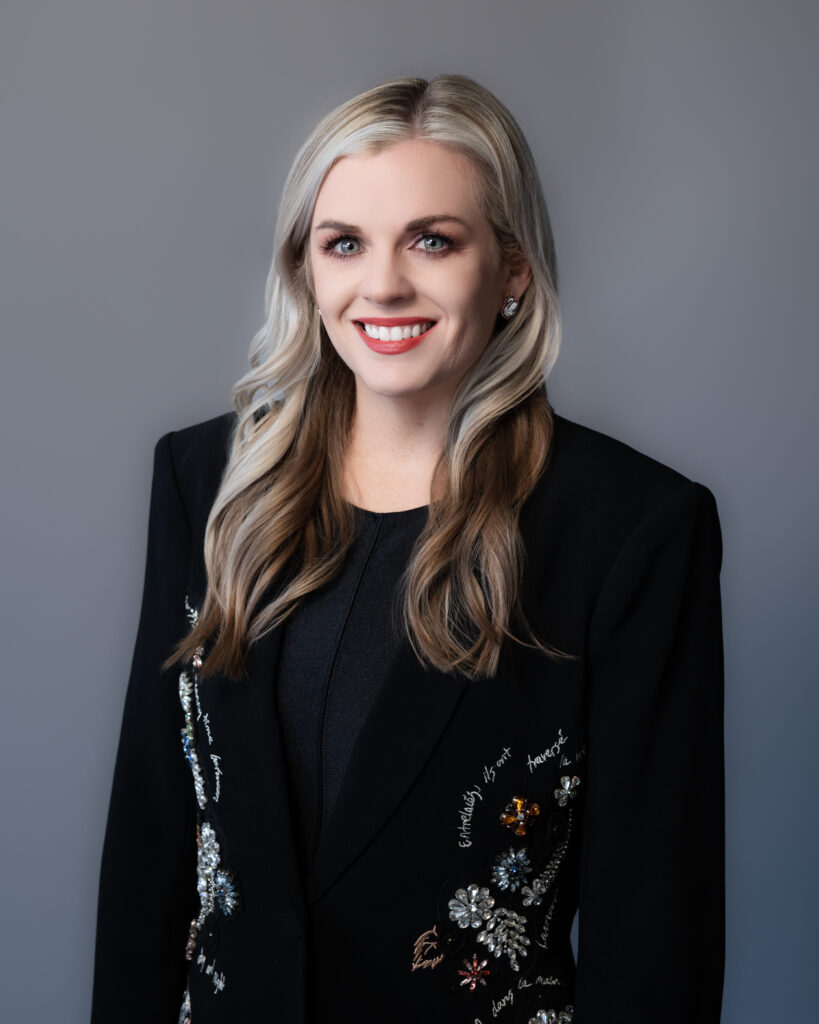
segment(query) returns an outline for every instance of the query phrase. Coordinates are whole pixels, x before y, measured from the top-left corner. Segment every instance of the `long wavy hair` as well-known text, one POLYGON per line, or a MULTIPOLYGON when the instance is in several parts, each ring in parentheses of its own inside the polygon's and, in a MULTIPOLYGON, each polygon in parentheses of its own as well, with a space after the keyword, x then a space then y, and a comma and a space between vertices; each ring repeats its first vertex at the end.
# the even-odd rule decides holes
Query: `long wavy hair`
POLYGON ((428 517, 400 582, 402 626, 421 664, 476 679, 496 674, 504 637, 557 658, 576 658, 534 636, 519 602, 524 553, 519 527, 519 511, 548 464, 554 420, 545 385, 561 344, 556 260, 550 220, 532 155, 518 124, 503 104, 480 84, 465 75, 441 75, 430 80, 414 77, 395 78, 347 101, 324 118, 301 147, 286 179, 275 232, 274 253, 265 289, 265 323, 251 341, 249 370, 233 387, 235 419, 228 460, 207 522, 204 550, 208 584, 197 622, 164 663, 166 667, 201 650, 200 678, 217 671, 236 679, 243 674, 247 647, 286 619, 304 596, 328 583, 340 570, 355 533, 355 512, 342 489, 342 470, 355 407, 355 377, 331 344, 317 310, 307 247, 312 214, 321 184, 335 161, 348 154, 377 153, 400 140, 433 140, 467 156, 476 172, 480 206, 492 228, 499 258, 511 265, 524 256, 534 275, 512 320, 498 316, 488 346, 462 380, 450 406, 444 448, 434 469, 428 517), (531 643, 516 636, 511 627, 519 620, 531 643))

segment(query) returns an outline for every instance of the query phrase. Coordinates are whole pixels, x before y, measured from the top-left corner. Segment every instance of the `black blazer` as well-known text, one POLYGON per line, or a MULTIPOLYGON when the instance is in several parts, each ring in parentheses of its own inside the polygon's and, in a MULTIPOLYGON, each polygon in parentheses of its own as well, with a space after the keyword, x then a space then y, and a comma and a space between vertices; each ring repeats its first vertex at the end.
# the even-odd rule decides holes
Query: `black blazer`
POLYGON ((122 726, 102 862, 92 1020, 95 1024, 249 1022, 514 1022, 571 1021, 575 1024, 716 1024, 720 1016, 724 958, 723 662, 720 581, 722 538, 715 499, 710 489, 608 436, 556 415, 552 459, 520 517, 525 550, 524 608, 537 634, 581 658, 560 664, 516 644, 505 648, 497 678, 478 682, 421 668, 406 639, 386 671, 386 682, 357 742, 337 805, 303 886, 296 863, 274 695, 282 626, 250 649, 247 680, 197 679, 194 664, 162 673, 157 667, 183 632, 204 594, 204 526, 224 467, 233 413, 161 437, 156 446, 144 595, 122 726), (579 909, 577 964, 569 934, 579 909))

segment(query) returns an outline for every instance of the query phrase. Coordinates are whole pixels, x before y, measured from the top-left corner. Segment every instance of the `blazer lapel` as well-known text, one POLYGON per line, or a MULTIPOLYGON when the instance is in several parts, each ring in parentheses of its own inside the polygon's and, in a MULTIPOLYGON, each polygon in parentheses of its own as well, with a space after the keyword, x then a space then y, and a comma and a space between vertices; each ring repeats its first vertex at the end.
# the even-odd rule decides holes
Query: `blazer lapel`
POLYGON ((250 647, 247 654, 247 670, 250 684, 259 697, 252 702, 246 721, 246 740, 255 735, 255 778, 247 780, 255 792, 259 792, 264 813, 254 827, 258 829, 257 840, 277 877, 279 891, 283 893, 293 913, 303 926, 307 920, 295 840, 291 825, 290 802, 280 725, 275 702, 275 679, 282 638, 283 626, 278 626, 250 647))
MULTIPOLYGON (((257 910, 272 920, 295 920, 302 931, 306 928, 306 907, 293 832, 280 726, 275 700, 275 678, 282 638, 281 625, 250 646, 246 655, 246 678, 228 679, 216 673, 202 682, 202 705, 210 716, 209 730, 213 733, 213 747, 224 775, 222 782, 222 800, 212 804, 226 835, 229 848, 234 845, 242 848, 242 860, 235 864, 241 888, 244 873, 253 880, 257 910), (275 876, 276 885, 267 887, 263 880, 275 876)), ((207 771, 212 775, 210 759, 206 757, 207 771)))
POLYGON ((357 738, 337 802, 321 836, 316 858, 307 874, 306 895, 308 902, 314 902, 338 879, 370 843, 407 794, 429 758, 464 694, 467 680, 463 676, 425 670, 417 658, 408 640, 404 638, 398 645, 380 693, 357 738))

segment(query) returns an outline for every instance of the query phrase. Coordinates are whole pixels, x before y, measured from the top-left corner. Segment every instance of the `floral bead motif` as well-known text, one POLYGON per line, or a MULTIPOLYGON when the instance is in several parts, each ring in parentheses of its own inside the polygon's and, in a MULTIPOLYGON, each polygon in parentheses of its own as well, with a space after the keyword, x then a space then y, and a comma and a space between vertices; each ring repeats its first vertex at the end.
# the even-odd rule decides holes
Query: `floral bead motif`
POLYGON ((479 961, 477 954, 473 954, 472 960, 466 959, 463 960, 464 969, 458 970, 457 974, 463 976, 463 981, 460 982, 461 986, 468 986, 470 992, 474 991, 478 984, 486 987, 485 977, 490 976, 490 971, 485 969, 488 962, 486 959, 479 961))
POLYGON ((214 876, 214 892, 215 902, 224 916, 231 917, 239 907, 239 892, 233 875, 229 870, 219 869, 214 876))
POLYGON ((504 907, 499 907, 492 911, 484 931, 478 934, 477 941, 485 945, 496 958, 507 955, 511 969, 515 971, 519 971, 518 955, 526 957, 527 951, 524 947, 530 945, 530 939, 525 935, 526 917, 504 907))
POLYGON ((449 917, 463 929, 470 927, 477 928, 491 918, 494 899, 490 894, 488 888, 480 887, 474 883, 456 891, 455 898, 449 901, 449 917))
POLYGON ((560 787, 554 790, 554 795, 560 807, 564 807, 570 798, 574 798, 577 788, 581 782, 578 776, 562 776, 560 779, 560 787))
POLYGON ((571 1024, 573 1016, 573 1006, 569 1005, 559 1011, 552 1009, 547 1010, 543 1009, 538 1010, 535 1015, 530 1018, 528 1024, 571 1024))
POLYGON ((496 855, 495 862, 491 872, 493 884, 502 890, 516 891, 527 878, 531 870, 531 865, 525 847, 517 851, 511 846, 508 852, 496 855))
POLYGON ((500 823, 512 829, 515 835, 524 836, 533 819, 540 814, 540 806, 536 803, 532 803, 520 796, 515 796, 500 815, 500 823))

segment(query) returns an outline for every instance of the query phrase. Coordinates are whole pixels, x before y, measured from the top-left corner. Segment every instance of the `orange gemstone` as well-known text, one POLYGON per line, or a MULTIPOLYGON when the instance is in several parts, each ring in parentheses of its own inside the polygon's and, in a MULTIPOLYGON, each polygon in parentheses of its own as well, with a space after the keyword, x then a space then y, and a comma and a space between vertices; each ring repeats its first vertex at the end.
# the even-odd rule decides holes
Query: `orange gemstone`
POLYGON ((500 822, 504 825, 513 829, 514 833, 519 836, 525 836, 529 823, 541 812, 538 803, 531 803, 521 796, 514 796, 500 816, 500 822))

